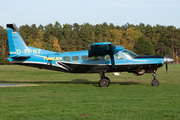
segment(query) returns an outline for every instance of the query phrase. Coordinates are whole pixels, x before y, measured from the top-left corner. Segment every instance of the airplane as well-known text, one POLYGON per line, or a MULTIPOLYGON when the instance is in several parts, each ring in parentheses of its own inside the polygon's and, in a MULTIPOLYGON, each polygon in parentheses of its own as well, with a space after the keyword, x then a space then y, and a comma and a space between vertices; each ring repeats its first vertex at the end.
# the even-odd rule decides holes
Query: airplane
POLYGON ((124 72, 133 73, 137 76, 143 75, 145 73, 150 73, 153 75, 152 86, 159 86, 159 82, 156 77, 156 72, 158 68, 166 64, 166 73, 168 70, 167 64, 173 62, 173 59, 166 57, 154 55, 138 55, 126 49, 120 45, 114 45, 109 42, 105 42, 95 43, 91 44, 89 50, 82 51, 66 52, 63 53, 50 51, 38 48, 27 46, 24 40, 15 24, 7 24, 7 30, 9 47, 10 55, 7 59, 14 64, 35 67, 41 69, 47 69, 72 73, 100 73, 99 87, 108 87, 110 83, 110 79, 104 75, 108 72, 124 72))

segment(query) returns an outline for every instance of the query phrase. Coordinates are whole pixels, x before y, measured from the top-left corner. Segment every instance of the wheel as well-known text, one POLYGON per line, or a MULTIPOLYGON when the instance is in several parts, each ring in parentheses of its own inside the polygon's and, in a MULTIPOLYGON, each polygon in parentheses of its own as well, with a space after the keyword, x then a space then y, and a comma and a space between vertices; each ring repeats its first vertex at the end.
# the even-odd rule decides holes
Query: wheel
POLYGON ((153 81, 151 82, 152 86, 159 86, 159 81, 157 79, 153 79, 155 80, 151 80, 153 81))
POLYGON ((104 79, 100 79, 99 84, 100 87, 108 87, 110 82, 110 80, 106 78, 102 78, 104 79))
POLYGON ((109 82, 110 85, 110 79, 107 77, 104 78, 107 79, 109 82))

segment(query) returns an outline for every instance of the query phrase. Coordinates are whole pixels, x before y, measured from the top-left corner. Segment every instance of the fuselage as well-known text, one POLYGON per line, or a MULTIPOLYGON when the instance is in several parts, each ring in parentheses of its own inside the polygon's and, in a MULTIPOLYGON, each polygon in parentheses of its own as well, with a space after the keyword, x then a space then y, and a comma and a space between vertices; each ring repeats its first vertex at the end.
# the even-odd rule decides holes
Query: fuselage
POLYGON ((42 49, 28 46, 26 44, 15 24, 7 24, 7 28, 9 48, 10 56, 8 59, 11 63, 18 64, 28 66, 53 70, 74 73, 99 73, 101 78, 99 81, 99 87, 108 87, 110 83, 110 79, 105 76, 105 72, 128 72, 133 73, 136 75, 142 75, 145 73, 153 73, 154 78, 151 84, 154 86, 158 86, 160 84, 156 78, 156 72, 158 68, 166 64, 166 71, 168 70, 167 65, 168 63, 173 62, 173 59, 165 57, 152 55, 139 56, 132 52, 128 50, 124 49, 124 47, 119 45, 114 45, 109 42, 94 43, 90 45, 90 49, 85 51, 66 52, 62 53, 55 52, 42 49))
MULTIPOLYGON (((66 72, 77 73, 97 73, 102 71, 105 72, 124 72, 124 71, 136 73, 142 70, 146 70, 143 72, 151 72, 151 71, 160 67, 163 65, 164 57, 158 56, 147 56, 141 57, 130 51, 125 49, 114 54, 115 67, 116 68, 112 69, 111 62, 109 55, 88 57, 88 51, 83 51, 67 52, 61 53, 53 52, 36 48, 30 47, 27 48, 31 50, 30 52, 28 51, 30 53, 30 57, 13 58, 9 58, 8 60, 15 64, 17 64, 41 68, 54 70, 66 72), (34 53, 32 52, 35 51, 34 53)), ((19 50, 19 53, 25 52, 19 50)))

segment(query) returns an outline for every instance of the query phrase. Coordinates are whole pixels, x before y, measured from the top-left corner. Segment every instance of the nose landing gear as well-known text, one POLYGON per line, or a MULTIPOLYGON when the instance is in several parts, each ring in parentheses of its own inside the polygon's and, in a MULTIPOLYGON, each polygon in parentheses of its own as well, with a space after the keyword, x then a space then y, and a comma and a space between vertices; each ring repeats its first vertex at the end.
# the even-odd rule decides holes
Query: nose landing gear
POLYGON ((157 74, 156 75, 156 70, 154 70, 153 75, 154 78, 151 83, 153 87, 154 86, 159 86, 159 82, 156 78, 157 74))

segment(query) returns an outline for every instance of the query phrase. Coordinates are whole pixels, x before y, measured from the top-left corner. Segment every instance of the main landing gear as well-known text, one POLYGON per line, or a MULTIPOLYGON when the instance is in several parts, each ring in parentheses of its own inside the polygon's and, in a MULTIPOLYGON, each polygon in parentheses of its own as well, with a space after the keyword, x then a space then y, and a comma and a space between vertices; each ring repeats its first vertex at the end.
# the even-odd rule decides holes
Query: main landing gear
MULTIPOLYGON (((108 87, 110 83, 110 79, 107 77, 105 77, 105 73, 103 72, 99 72, 101 79, 99 81, 99 86, 102 87, 108 87)), ((157 70, 154 70, 153 75, 152 75, 154 78, 151 83, 153 87, 154 86, 159 86, 159 82, 156 78, 157 74, 156 73, 157 70)))
POLYGON ((110 79, 107 77, 105 77, 105 73, 103 72, 99 72, 101 79, 99 81, 99 86, 102 87, 108 87, 110 83, 110 79))
POLYGON ((154 78, 151 83, 153 87, 154 86, 159 86, 159 82, 156 78, 156 70, 154 70, 153 75, 154 78))

